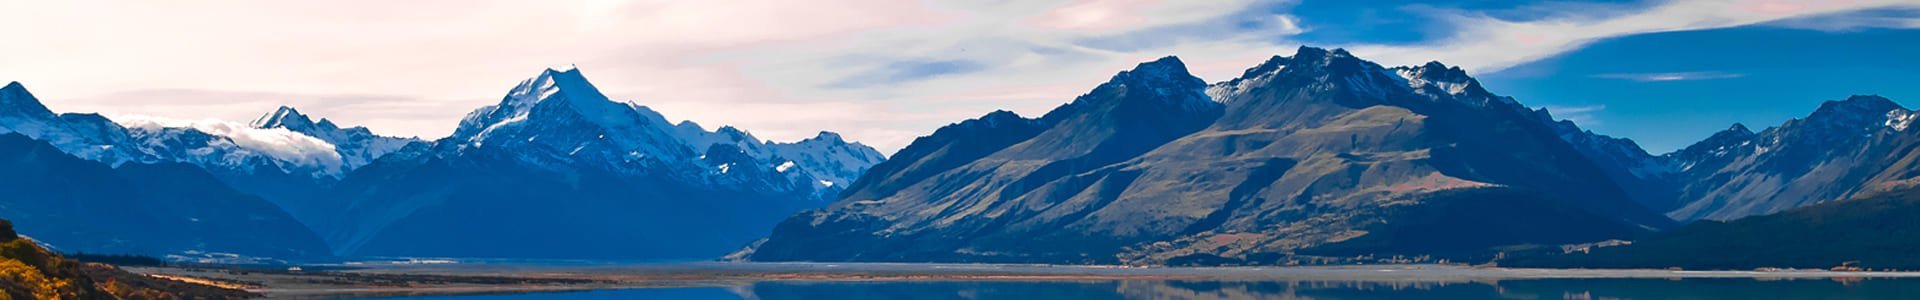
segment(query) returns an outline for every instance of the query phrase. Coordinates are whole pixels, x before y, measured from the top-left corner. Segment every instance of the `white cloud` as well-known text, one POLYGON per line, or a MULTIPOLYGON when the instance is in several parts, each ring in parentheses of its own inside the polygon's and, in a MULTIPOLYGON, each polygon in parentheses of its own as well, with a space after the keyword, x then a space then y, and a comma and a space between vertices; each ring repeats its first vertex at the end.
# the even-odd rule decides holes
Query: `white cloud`
POLYGON ((1770 23, 1767 25, 1789 28, 1816 30, 1834 32, 1844 32, 1875 28, 1912 29, 1920 29, 1920 8, 1913 9, 1874 11, 1851 13, 1843 13, 1814 17, 1784 20, 1770 23))
POLYGON ((1299 30, 1290 24, 1263 31, 1219 30, 1223 35, 1198 40, 1172 31, 1120 50, 1080 45, 1086 40, 1133 37, 1157 28, 1214 21, 1243 10, 1252 1, 1078 1, 1017 2, 849 0, 811 1, 748 1, 722 5, 693 1, 338 1, 306 3, 204 0, 157 2, 84 0, 9 2, 0 6, 0 32, 10 40, 0 45, 0 80, 22 80, 54 110, 246 120, 286 103, 344 124, 361 124, 383 134, 432 138, 446 135, 467 111, 497 101, 513 84, 549 65, 577 63, 609 96, 655 107, 670 117, 694 120, 710 127, 730 123, 773 140, 796 140, 827 129, 890 151, 943 124, 1004 108, 1036 115, 1085 91, 1113 72, 1162 55, 1181 54, 1198 66, 1233 66, 1215 74, 1232 74, 1280 48, 1271 37, 1299 30), (980 64, 967 72, 912 80, 861 77, 900 61, 961 60, 980 64), (837 88, 829 83, 868 79, 887 82, 855 89, 837 88))
POLYGON ((1571 121, 1582 126, 1589 127, 1596 126, 1602 122, 1594 116, 1599 112, 1606 109, 1606 105, 1600 105, 1572 106, 1553 106, 1551 105, 1543 107, 1555 118, 1562 120, 1571 121))
POLYGON ((1877 8, 1920 7, 1920 3, 1908 0, 1787 1, 1782 0, 1677 0, 1658 4, 1637 12, 1622 14, 1610 11, 1574 12, 1538 20, 1524 21, 1510 21, 1476 13, 1460 11, 1441 11, 1442 16, 1461 29, 1448 38, 1434 43, 1415 45, 1352 45, 1349 49, 1356 54, 1387 64, 1407 65, 1436 60, 1466 67, 1478 72, 1494 72, 1520 64, 1554 56, 1604 38, 1636 34, 1733 27, 1877 8))
POLYGON ((342 165, 342 159, 336 151, 335 146, 322 140, 282 128, 266 129, 254 128, 238 122, 214 119, 189 120, 141 115, 117 115, 108 115, 109 119, 129 128, 153 130, 164 128, 191 128, 212 135, 226 137, 242 149, 253 151, 284 161, 304 166, 315 166, 337 171, 342 165))
MULTIPOLYGON (((1278 52, 1289 51, 1298 43, 1287 39, 1314 26, 1264 9, 1290 0, 1173 1, 1169 0, 1075 1, 895 1, 889 0, 751 1, 723 4, 668 0, 508 1, 433 0, 400 2, 361 0, 298 3, 277 1, 195 0, 157 2, 83 0, 75 1, 12 1, 0 6, 0 80, 22 80, 53 110, 246 121, 286 103, 342 124, 365 125, 382 134, 433 138, 447 135, 468 110, 496 102, 516 83, 549 65, 577 64, 609 97, 651 106, 671 118, 697 121, 710 128, 729 123, 771 140, 797 140, 827 129, 890 152, 944 124, 1003 108, 1035 116, 1084 92, 1117 71, 1164 55, 1179 55, 1203 79, 1224 80, 1278 52)), ((1812 1, 1706 0, 1669 2, 1626 14, 1585 15, 1578 11, 1521 23, 1460 11, 1439 11, 1462 29, 1452 38, 1425 45, 1337 45, 1386 64, 1413 64, 1436 59, 1484 73, 1551 56, 1602 38, 1639 33, 1735 26, 1865 8, 1914 4, 1888 0, 1812 1)))
POLYGON ((1723 72, 1704 71, 1700 72, 1678 72, 1656 73, 1618 73, 1598 74, 1591 76, 1597 78, 1618 79, 1645 82, 1682 81, 1737 78, 1745 76, 1745 74, 1723 72))

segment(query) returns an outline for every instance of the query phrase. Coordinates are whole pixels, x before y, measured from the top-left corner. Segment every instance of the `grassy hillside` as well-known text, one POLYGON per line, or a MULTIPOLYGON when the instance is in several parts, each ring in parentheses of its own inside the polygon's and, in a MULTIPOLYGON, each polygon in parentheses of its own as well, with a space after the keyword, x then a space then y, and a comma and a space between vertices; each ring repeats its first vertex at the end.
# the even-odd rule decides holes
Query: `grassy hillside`
POLYGON ((9 221, 0 220, 0 300, 26 299, 238 299, 257 296, 248 292, 153 278, 125 272, 108 265, 80 262, 62 257, 36 245, 33 241, 17 237, 9 221))
POLYGON ((1868 269, 1920 270, 1920 233, 1920 190, 1904 190, 1849 200, 1825 203, 1787 211, 1779 214, 1753 217, 1727 222, 1703 221, 1637 241, 1633 245, 1593 249, 1589 254, 1578 253, 1518 258, 1501 264, 1509 266, 1626 268, 1749 269, 1765 267, 1796 268, 1827 268, 1851 262, 1868 269))

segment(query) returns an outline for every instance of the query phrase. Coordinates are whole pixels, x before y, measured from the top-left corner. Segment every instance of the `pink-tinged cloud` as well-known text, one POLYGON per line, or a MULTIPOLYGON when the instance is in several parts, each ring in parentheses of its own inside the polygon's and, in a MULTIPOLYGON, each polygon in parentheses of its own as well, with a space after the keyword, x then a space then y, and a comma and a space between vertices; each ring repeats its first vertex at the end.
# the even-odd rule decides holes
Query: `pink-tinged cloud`
POLYGON ((1762 1, 1752 4, 1747 8, 1754 13, 1780 15, 1799 13, 1807 9, 1806 5, 1800 3, 1780 1, 1762 1))
MULTIPOLYGON (((432 138, 446 135, 467 111, 496 102, 514 84, 548 66, 576 64, 611 97, 654 107, 671 118, 693 120, 709 127, 732 124, 770 140, 796 140, 829 129, 889 152, 940 126, 998 109, 1036 116, 1083 93, 1118 71, 1161 56, 1180 55, 1205 80, 1226 80, 1271 55, 1299 45, 1286 39, 1308 28, 1285 14, 1270 29, 1220 28, 1204 39, 1147 29, 1216 22, 1270 1, 1242 0, 1033 2, 1029 1, 754 0, 725 3, 656 0, 516 1, 425 0, 400 2, 363 0, 316 2, 211 0, 149 1, 14 1, 0 7, 0 81, 24 81, 54 110, 196 119, 248 120, 285 103, 346 124, 364 124, 383 134, 432 138), (919 80, 860 85, 834 85, 899 66, 928 61, 965 61, 979 67, 919 80), (1080 41, 1133 34, 1158 43, 1118 50, 1087 46, 1080 41)), ((1628 34, 1736 26, 1825 13, 1916 4, 1891 0, 1811 1, 1704 0, 1667 2, 1633 13, 1513 22, 1477 15, 1453 15, 1462 37, 1427 45, 1339 45, 1386 64, 1413 64, 1436 59, 1486 72, 1575 49, 1592 40, 1628 34)))
POLYGON ((1029 19, 1029 23, 1039 28, 1103 32, 1120 30, 1146 23, 1146 17, 1141 13, 1165 1, 1159 0, 1117 0, 1111 1, 1079 0, 1053 9, 1042 15, 1029 19))

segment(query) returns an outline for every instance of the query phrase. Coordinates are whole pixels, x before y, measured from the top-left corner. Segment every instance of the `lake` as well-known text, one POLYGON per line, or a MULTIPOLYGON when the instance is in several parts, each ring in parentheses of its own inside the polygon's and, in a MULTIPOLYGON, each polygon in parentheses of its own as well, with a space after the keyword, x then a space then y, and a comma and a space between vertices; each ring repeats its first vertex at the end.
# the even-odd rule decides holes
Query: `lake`
POLYGON ((1889 299, 1910 298, 1920 295, 1920 278, 1584 278, 1580 279, 1488 279, 1377 281, 1230 281, 1187 280, 1000 281, 946 281, 820 282, 790 281, 753 283, 739 286, 652 288, 574 292, 490 295, 401 297, 384 299, 447 299, 451 300, 518 299, 1889 299))

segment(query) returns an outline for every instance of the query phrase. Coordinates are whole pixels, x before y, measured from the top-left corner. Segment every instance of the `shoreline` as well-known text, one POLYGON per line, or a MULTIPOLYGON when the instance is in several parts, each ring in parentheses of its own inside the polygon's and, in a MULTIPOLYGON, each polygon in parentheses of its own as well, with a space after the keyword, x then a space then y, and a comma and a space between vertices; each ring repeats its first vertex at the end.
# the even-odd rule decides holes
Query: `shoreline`
POLYGON ((1661 279, 1850 280, 1893 278, 1920 278, 1920 272, 1852 272, 1817 270, 1737 271, 1697 271, 1645 269, 1545 269, 1474 267, 1451 265, 1353 265, 1339 266, 1127 268, 1095 266, 877 263, 705 263, 555 266, 496 264, 396 265, 332 271, 255 270, 229 267, 123 267, 131 272, 157 277, 202 281, 241 288, 273 298, 355 297, 535 293, 650 288, 703 287, 735 287, 767 282, 801 283, 991 281, 1072 282, 1117 281, 1265 281, 1391 283, 1458 283, 1566 279, 1661 279))

